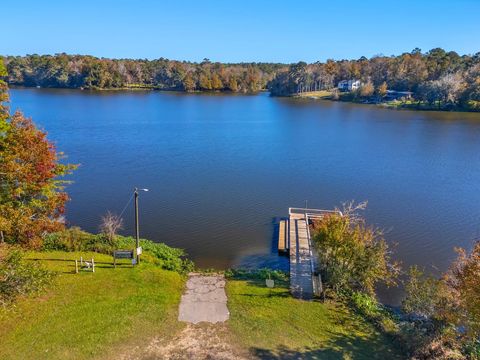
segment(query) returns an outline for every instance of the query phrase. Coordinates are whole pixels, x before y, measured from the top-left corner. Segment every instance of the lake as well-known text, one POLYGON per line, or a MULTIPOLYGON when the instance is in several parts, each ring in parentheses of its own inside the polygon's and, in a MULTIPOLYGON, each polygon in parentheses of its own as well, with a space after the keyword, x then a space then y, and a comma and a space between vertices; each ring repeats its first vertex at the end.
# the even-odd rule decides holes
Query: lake
MULTIPOLYGON (((288 213, 288 207, 303 207, 306 199, 311 208, 333 208, 348 200, 369 201, 366 216, 369 222, 385 229, 387 241, 395 245, 395 257, 405 265, 419 264, 433 271, 444 271, 455 256, 454 246, 471 247, 474 239, 480 236, 480 114, 401 111, 382 109, 374 106, 322 101, 275 98, 265 93, 257 95, 219 95, 158 92, 93 92, 74 90, 16 89, 11 90, 11 110, 20 108, 47 132, 58 148, 68 154, 68 162, 82 164, 71 178, 75 182, 67 187, 71 198, 67 211, 68 223, 93 232, 97 231, 101 216, 108 211, 121 213, 136 186, 151 189, 140 194, 140 236, 185 249, 198 266, 224 269, 233 266, 286 266, 286 259, 278 257, 273 248, 276 221, 288 213)), ((125 222, 124 234, 133 234, 133 208, 131 202, 123 215, 125 222)))

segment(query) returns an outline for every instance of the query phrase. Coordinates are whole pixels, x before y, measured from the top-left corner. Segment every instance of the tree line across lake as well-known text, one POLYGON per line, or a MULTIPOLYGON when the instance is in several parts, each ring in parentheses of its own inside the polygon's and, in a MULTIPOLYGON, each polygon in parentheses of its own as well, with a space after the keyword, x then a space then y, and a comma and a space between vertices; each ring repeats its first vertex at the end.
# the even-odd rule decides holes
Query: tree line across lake
POLYGON ((13 85, 61 88, 107 89, 124 88, 150 88, 162 90, 187 91, 226 91, 252 93, 266 88, 268 82, 272 80, 278 70, 286 65, 263 63, 251 63, 231 64, 213 63, 206 59, 200 63, 170 60, 162 58, 155 60, 110 59, 79 55, 55 54, 57 55, 46 55, 8 56, 4 58, 8 74, 8 83, 13 85))
POLYGON ((104 89, 127 88, 146 88, 181 91, 224 91, 250 93, 266 90, 277 96, 287 96, 307 91, 326 90, 334 92, 339 81, 357 79, 363 84, 357 92, 358 98, 383 97, 388 89, 413 92, 415 100, 429 104, 448 105, 467 107, 473 110, 480 109, 480 52, 473 55, 460 55, 453 51, 448 52, 440 48, 436 48, 424 53, 419 49, 396 56, 375 56, 369 59, 365 57, 355 60, 330 60, 308 64, 304 62, 293 64, 265 63, 226 63, 212 62, 207 59, 199 63, 170 60, 161 58, 156 60, 107 59, 90 56, 61 54, 49 55, 3 56, 8 72, 7 82, 13 85, 67 88, 104 89))

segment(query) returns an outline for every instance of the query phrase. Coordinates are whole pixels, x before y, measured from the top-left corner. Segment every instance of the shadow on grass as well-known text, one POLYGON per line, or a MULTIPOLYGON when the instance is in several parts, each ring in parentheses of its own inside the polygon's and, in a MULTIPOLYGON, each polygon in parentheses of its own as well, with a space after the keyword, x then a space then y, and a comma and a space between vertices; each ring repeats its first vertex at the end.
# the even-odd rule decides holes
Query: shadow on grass
MULTIPOLYGON (((69 259, 47 258, 28 258, 24 260, 31 261, 38 261, 42 262, 43 261, 60 262, 65 263, 65 267, 70 270, 57 271, 64 274, 75 274, 75 259, 69 259)), ((95 268, 102 269, 115 269, 113 262, 98 261, 100 262, 95 261, 95 268)), ((117 262, 116 267, 119 268, 135 268, 131 263, 121 263, 117 262)), ((83 272, 83 268, 79 265, 81 264, 78 258, 79 270, 83 272)), ((84 261, 90 261, 90 259, 84 259, 84 261)))
POLYGON ((349 357, 345 357, 343 352, 337 350, 331 349, 312 349, 292 350, 287 348, 281 347, 276 350, 272 350, 257 348, 252 348, 251 352, 254 357, 258 359, 286 360, 309 359, 344 359, 349 357))
MULTIPOLYGON (((377 331, 365 333, 364 328, 360 323, 352 319, 353 314, 348 318, 343 318, 344 308, 339 305, 329 310, 329 317, 333 317, 331 321, 338 325, 344 326, 345 330, 338 330, 334 328, 326 328, 324 333, 329 335, 323 340, 312 339, 308 331, 298 324, 292 324, 293 328, 288 333, 294 332, 290 341, 297 342, 298 346, 302 346, 299 340, 304 337, 309 338, 313 346, 295 348, 295 344, 289 348, 281 344, 283 340, 276 340, 275 335, 271 340, 272 349, 251 346, 250 351, 254 359, 292 360, 297 359, 327 359, 373 360, 378 359, 406 359, 406 355, 401 355, 401 349, 385 334, 377 331)), ((269 293, 264 292, 259 294, 245 293, 239 293, 238 296, 254 299, 259 299, 259 303, 267 298, 278 299, 291 297, 289 291, 275 292, 269 293)), ((249 283, 254 286, 262 286, 259 280, 250 279, 249 283)), ((319 298, 309 302, 317 302, 324 303, 319 298)), ((318 321, 312 317, 311 322, 318 321)))
POLYGON ((323 348, 312 348, 310 347, 298 349, 292 349, 282 346, 274 350, 258 348, 254 347, 249 350, 255 359, 280 360, 295 360, 299 359, 306 360, 312 360, 316 359, 327 360, 341 360, 348 359, 355 360, 394 359, 406 359, 406 356, 402 356, 396 348, 392 346, 387 346, 378 339, 366 338, 362 338, 346 335, 337 334, 333 339, 328 341, 323 348))
POLYGON ((267 294, 252 294, 248 293, 240 294, 236 294, 239 296, 249 297, 256 298, 288 298, 292 296, 287 292, 281 292, 283 293, 275 292, 271 292, 267 294))
MULTIPOLYGON (((75 259, 68 259, 48 258, 28 258, 25 260, 38 261, 50 261, 63 262, 67 262, 74 263, 75 259)), ((99 262, 95 261, 95 265, 100 264, 109 265, 113 266, 113 262, 108 262, 102 261, 104 262, 99 262)), ((89 261, 92 259, 90 258, 85 258, 84 261, 89 261)), ((127 263, 121 264, 124 265, 128 265, 127 263)), ((80 259, 76 259, 79 261, 80 263, 80 259)), ((117 263, 117 267, 119 264, 120 263, 117 263)))

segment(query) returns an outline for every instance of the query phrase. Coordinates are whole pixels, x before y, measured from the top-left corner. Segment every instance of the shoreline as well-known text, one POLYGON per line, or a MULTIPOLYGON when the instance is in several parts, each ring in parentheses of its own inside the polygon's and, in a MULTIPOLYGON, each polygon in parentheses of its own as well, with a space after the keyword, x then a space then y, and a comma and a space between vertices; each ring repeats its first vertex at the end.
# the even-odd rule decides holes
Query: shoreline
MULTIPOLYGON (((360 105, 374 105, 380 108, 391 110, 429 111, 430 112, 448 112, 452 113, 456 112, 463 113, 480 113, 480 108, 466 108, 457 106, 448 108, 443 107, 443 108, 436 105, 429 105, 416 101, 411 101, 403 102, 399 101, 379 102, 371 102, 367 100, 359 101, 348 99, 344 96, 343 100, 341 94, 339 99, 333 99, 333 94, 328 91, 319 91, 315 92, 310 92, 299 94, 295 94, 283 96, 295 99, 322 100, 335 102, 350 103, 360 105)), ((345 94, 349 96, 349 93, 345 94)))
POLYGON ((173 92, 189 94, 221 94, 244 95, 255 95, 260 93, 269 92, 269 89, 263 89, 253 92, 248 92, 225 90, 207 90, 209 91, 201 90, 187 91, 180 89, 175 89, 161 88, 153 86, 133 86, 110 88, 93 88, 71 87, 46 87, 32 86, 13 84, 8 84, 10 89, 22 89, 55 90, 71 90, 93 92, 106 92, 110 91, 114 92, 129 91, 148 91, 173 92))
POLYGON ((426 111, 430 112, 469 113, 480 113, 480 108, 468 108, 460 107, 440 108, 436 105, 428 105, 413 101, 407 102, 394 101, 388 102, 380 102, 356 101, 344 98, 340 98, 336 100, 332 98, 332 93, 328 91, 318 91, 287 95, 272 95, 269 89, 263 89, 256 92, 235 92, 228 90, 206 91, 200 90, 188 91, 177 89, 164 89, 146 86, 144 87, 137 86, 114 88, 83 88, 67 87, 63 88, 57 87, 40 87, 20 85, 13 84, 9 84, 10 89, 68 90, 73 90, 91 92, 119 92, 156 91, 170 93, 175 93, 211 95, 246 95, 250 96, 268 92, 271 97, 313 100, 324 100, 329 101, 355 104, 360 105, 374 105, 380 108, 391 110, 426 111))

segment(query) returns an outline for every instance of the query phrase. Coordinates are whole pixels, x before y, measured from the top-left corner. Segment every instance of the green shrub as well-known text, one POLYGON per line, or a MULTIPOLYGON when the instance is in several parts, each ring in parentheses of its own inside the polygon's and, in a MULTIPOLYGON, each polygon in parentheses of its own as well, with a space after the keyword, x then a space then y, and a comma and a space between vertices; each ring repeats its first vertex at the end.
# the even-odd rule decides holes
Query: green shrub
POLYGON ((353 292, 345 292, 341 295, 346 301, 361 317, 366 319, 372 323, 383 333, 389 336, 397 345, 403 349, 407 349, 400 324, 399 318, 387 308, 378 302, 378 301, 375 297, 359 291, 353 292))
POLYGON ((408 273, 408 278, 405 284, 405 291, 406 295, 402 303, 402 308, 405 313, 420 316, 426 318, 431 318, 436 316, 439 307, 442 306, 441 288, 442 284, 440 280, 430 276, 426 276, 423 271, 416 266, 411 266, 408 273))
POLYGON ((42 246, 42 250, 47 251, 53 251, 57 250, 62 251, 69 251, 71 250, 66 241, 65 242, 65 237, 63 236, 63 232, 61 233, 55 233, 49 234, 44 237, 42 246))
POLYGON ((475 341, 472 341, 464 345, 464 352, 467 357, 468 355, 468 358, 476 360, 480 359, 480 339, 479 339, 475 341))
MULTIPOLYGON (((401 316, 397 315, 381 304, 373 297, 361 292, 353 292, 344 295, 351 307, 360 315, 364 318, 370 321, 382 332, 389 336, 394 342, 404 353, 409 354, 409 358, 414 359, 434 360, 441 359, 447 360, 460 359, 464 359, 459 350, 460 348, 458 342, 453 335, 448 333, 456 330, 449 328, 444 328, 442 332, 438 331, 429 321, 413 321, 401 316)), ((478 359, 475 354, 475 343, 469 348, 464 350, 468 359, 478 359)))
MULTIPOLYGON (((184 273, 193 271, 194 265, 192 261, 186 258, 186 253, 182 249, 170 247, 162 243, 156 243, 152 241, 144 239, 140 239, 140 245, 143 251, 142 258, 145 260, 160 266, 164 269, 184 273)), ((117 236, 117 247, 124 249, 134 249, 136 244, 134 237, 127 237, 117 236)))
POLYGON ((98 235, 94 235, 86 232, 77 227, 71 227, 60 232, 50 233, 44 237, 43 242, 42 250, 47 251, 52 251, 56 250, 61 251, 87 251, 92 250, 97 242, 98 235))
POLYGON ((19 250, 11 250, 6 253, 0 261, 0 305, 5 306, 12 303, 18 297, 39 291, 46 287, 51 281, 53 277, 53 273, 45 269, 36 263, 28 262, 23 259, 23 253, 19 250))
POLYGON ((373 296, 375 292, 375 288, 378 283, 383 283, 389 285, 394 285, 399 272, 399 265, 393 261, 391 252, 381 230, 367 225, 365 219, 358 214, 358 210, 365 210, 366 202, 355 206, 352 202, 343 205, 342 214, 334 213, 327 215, 313 223, 312 240, 318 254, 321 274, 326 288, 338 293, 345 291, 360 291, 373 296))
POLYGON ((358 292, 353 292, 350 296, 350 300, 354 307, 358 310, 363 314, 369 317, 375 317, 381 315, 382 311, 378 302, 375 298, 371 296, 364 293, 358 292))

